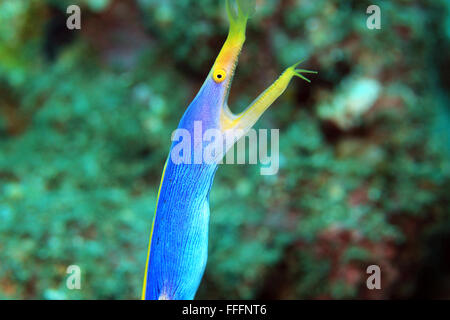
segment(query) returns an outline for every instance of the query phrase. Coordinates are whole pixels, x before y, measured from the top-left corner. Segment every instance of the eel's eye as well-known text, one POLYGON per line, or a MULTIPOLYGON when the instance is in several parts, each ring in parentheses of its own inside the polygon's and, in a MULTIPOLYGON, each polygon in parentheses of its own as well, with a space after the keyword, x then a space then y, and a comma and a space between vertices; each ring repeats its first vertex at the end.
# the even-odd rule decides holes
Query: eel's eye
POLYGON ((213 78, 216 83, 219 83, 225 80, 226 76, 226 71, 222 69, 218 69, 213 72, 213 78))

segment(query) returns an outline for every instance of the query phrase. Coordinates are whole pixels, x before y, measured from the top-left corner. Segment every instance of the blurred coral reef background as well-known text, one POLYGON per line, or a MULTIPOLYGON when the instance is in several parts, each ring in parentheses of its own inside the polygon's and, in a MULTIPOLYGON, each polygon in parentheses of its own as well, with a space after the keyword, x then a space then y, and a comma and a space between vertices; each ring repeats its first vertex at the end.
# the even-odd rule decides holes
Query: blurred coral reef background
MULTIPOLYGON (((257 124, 257 128, 280 128, 280 170, 276 176, 261 176, 257 165, 224 165, 219 168, 211 194, 211 222, 208 266, 197 299, 278 299, 431 298, 450 299, 450 142, 450 2, 446 0, 351 1, 323 0, 261 0, 247 30, 247 39, 232 88, 230 106, 237 113, 274 80, 284 68, 303 58, 305 68, 319 71, 310 84, 297 79, 257 124), (373 263, 382 267, 382 290, 368 290, 366 268, 373 263), (373 3, 381 6, 382 30, 368 30, 366 8, 373 3)), ((136 299, 140 297, 150 229, 160 177, 170 145, 171 133, 205 78, 226 37, 228 25, 223 1, 211 0, 0 0, 0 299, 136 299), (66 29, 66 7, 77 3, 82 9, 82 30, 73 31, 66 29), (66 289, 66 268, 75 263, 82 269, 81 291, 66 289)))

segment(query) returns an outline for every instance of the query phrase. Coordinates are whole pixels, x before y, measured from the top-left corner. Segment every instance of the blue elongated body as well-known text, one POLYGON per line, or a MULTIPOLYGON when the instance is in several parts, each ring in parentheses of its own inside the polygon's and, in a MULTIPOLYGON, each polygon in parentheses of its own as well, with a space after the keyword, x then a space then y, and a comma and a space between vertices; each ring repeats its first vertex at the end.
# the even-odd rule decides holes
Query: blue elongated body
MULTIPOLYGON (((196 164, 174 163, 169 153, 162 177, 150 246, 145 291, 145 299, 193 299, 205 269, 207 257, 209 220, 209 194, 217 167, 216 163, 209 164, 205 163, 196 164)), ((192 146, 204 143, 194 134, 194 122, 199 121, 202 125, 202 130, 219 127, 219 113, 216 104, 222 103, 217 98, 222 96, 221 92, 224 88, 208 78, 197 96, 187 109, 179 124, 178 129, 185 129, 190 133, 192 146)), ((190 156, 194 158, 194 147, 190 156)), ((199 147, 197 151, 201 151, 203 147, 199 147)), ((176 143, 174 141, 171 151, 176 143)))
POLYGON ((244 111, 236 115, 231 113, 227 105, 227 98, 238 57, 245 39, 245 31, 247 20, 254 8, 255 0, 233 0, 236 5, 237 11, 233 9, 232 0, 227 0, 226 4, 230 27, 227 39, 203 85, 181 119, 178 128, 188 135, 180 135, 181 139, 189 148, 178 148, 179 141, 174 140, 163 171, 149 244, 142 294, 142 299, 193 299, 206 267, 208 244, 209 214, 209 195, 219 160, 233 143, 222 139, 230 134, 238 139, 243 136, 266 110, 284 91, 293 77, 297 76, 308 81, 301 73, 316 73, 308 70, 296 69, 298 63, 286 69, 278 79, 252 102, 244 111), (212 140, 217 139, 218 147, 224 147, 208 160, 204 159, 204 154, 208 154, 210 140, 203 138, 211 128, 217 133, 212 140), (179 162, 176 156, 181 149, 184 161, 179 162), (201 127, 200 132, 196 130, 198 123, 201 127))

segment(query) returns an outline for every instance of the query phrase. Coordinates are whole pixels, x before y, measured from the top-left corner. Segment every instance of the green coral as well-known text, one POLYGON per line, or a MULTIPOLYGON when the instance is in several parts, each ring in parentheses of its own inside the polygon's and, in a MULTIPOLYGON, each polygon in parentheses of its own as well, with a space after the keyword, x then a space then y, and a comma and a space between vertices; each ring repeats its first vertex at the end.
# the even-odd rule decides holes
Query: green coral
MULTIPOLYGON (((256 126, 263 128, 280 128, 280 170, 277 176, 261 176, 258 165, 221 165, 211 195, 210 260, 197 298, 350 298, 363 296, 366 265, 379 263, 383 269, 405 272, 410 287, 392 286, 392 297, 411 297, 419 289, 417 274, 431 250, 425 239, 447 233, 449 214, 448 194, 450 177, 446 85, 443 72, 442 43, 449 40, 447 1, 382 2, 383 30, 372 31, 365 28, 365 9, 371 1, 263 1, 249 23, 247 39, 232 89, 230 108, 237 111, 249 102, 283 70, 300 56, 308 59, 305 67, 320 71, 311 84, 296 81, 256 126), (361 96, 360 89, 369 87, 378 92, 372 100, 348 118, 348 102, 361 96)), ((48 30, 59 16, 64 22, 66 1, 0 1, 0 291, 0 298, 69 299, 134 299, 140 296, 149 234, 161 172, 170 144, 170 136, 186 107, 202 83, 226 36, 227 20, 223 4, 212 0, 139 0, 135 6, 124 3, 119 15, 112 9, 119 1, 81 1, 83 26, 70 43, 62 43, 48 30), (82 290, 68 290, 65 285, 66 267, 76 263, 82 268, 82 290), (135 36, 138 40, 125 51, 115 50, 135 36), (59 46, 53 59, 45 50, 47 44, 59 46), (121 33, 104 23, 123 21, 121 33), (103 43, 90 33, 93 28, 102 30, 103 43)))

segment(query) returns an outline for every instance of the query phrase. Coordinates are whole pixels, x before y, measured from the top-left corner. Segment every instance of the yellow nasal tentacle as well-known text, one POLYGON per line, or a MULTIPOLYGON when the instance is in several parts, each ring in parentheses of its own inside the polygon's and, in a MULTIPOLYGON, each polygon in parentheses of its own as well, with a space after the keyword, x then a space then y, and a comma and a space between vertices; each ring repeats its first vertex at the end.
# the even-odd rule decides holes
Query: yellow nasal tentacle
MULTIPOLYGON (((250 14, 250 9, 247 7, 252 7, 244 0, 234 0, 237 4, 237 12, 232 6, 231 0, 227 0, 226 3, 227 12, 230 24, 228 36, 214 64, 213 69, 214 73, 218 70, 223 70, 231 76, 234 71, 238 56, 245 41, 245 34, 247 22, 250 14)), ((255 0, 246 0, 251 2, 255 0)))

